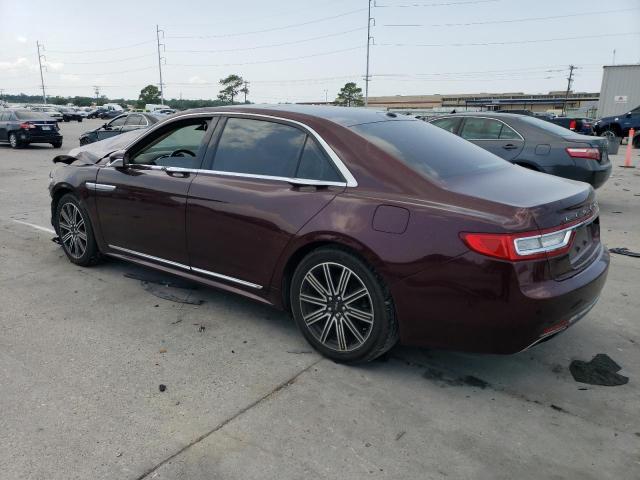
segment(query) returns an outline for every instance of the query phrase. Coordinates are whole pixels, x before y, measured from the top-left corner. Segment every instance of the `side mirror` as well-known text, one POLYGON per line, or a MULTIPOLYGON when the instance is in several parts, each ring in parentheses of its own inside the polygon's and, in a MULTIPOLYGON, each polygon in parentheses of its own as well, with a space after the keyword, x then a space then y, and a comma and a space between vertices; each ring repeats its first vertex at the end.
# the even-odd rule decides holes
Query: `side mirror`
POLYGON ((119 150, 112 152, 109 156, 109 162, 107 166, 115 168, 125 168, 126 166, 127 155, 125 150, 119 150))

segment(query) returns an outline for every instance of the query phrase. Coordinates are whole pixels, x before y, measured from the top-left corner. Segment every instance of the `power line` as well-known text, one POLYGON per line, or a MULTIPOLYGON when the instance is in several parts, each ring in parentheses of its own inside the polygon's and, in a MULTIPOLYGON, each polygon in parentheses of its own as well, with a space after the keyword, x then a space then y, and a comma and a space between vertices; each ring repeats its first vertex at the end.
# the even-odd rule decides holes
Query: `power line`
POLYGON ((594 12, 590 12, 571 14, 540 17, 534 17, 500 20, 495 20, 474 22, 452 23, 430 24, 385 24, 384 27, 449 27, 472 26, 482 25, 501 24, 516 23, 534 21, 569 18, 587 16, 618 13, 631 11, 640 9, 637 7, 634 8, 630 8, 617 10, 609 10, 594 12))
POLYGON ((377 46, 394 47, 455 47, 478 46, 514 45, 519 44, 541 43, 546 42, 587 39, 636 35, 640 35, 640 32, 627 32, 625 33, 618 33, 594 35, 588 35, 568 37, 560 37, 544 39, 526 40, 513 41, 491 42, 458 43, 440 44, 415 44, 395 43, 397 44, 386 43, 376 44, 377 46))
POLYGON ((61 72, 67 75, 82 76, 96 76, 113 75, 129 73, 137 72, 152 69, 156 69, 158 66, 149 66, 135 69, 131 69, 119 71, 99 72, 83 73, 61 72))
POLYGON ((57 61, 66 65, 84 65, 103 64, 116 63, 139 59, 143 58, 147 58, 151 55, 155 55, 155 53, 151 53, 153 54, 148 54, 130 57, 127 57, 114 60, 99 61, 85 62, 69 62, 61 60, 57 60, 57 61))
POLYGON ((367 10, 366 8, 362 8, 327 17, 312 20, 300 23, 291 24, 279 27, 275 27, 267 29, 249 31, 225 34, 209 35, 173 35, 167 36, 167 38, 176 39, 194 39, 217 38, 223 38, 241 36, 259 33, 264 33, 309 25, 339 18, 350 15, 367 10))
POLYGON ((168 66, 187 67, 217 67, 238 66, 262 64, 276 63, 317 57, 330 55, 343 52, 352 51, 365 48, 363 45, 354 47, 307 55, 277 59, 249 62, 234 63, 214 64, 175 64, 169 63, 168 66))
POLYGON ((243 47, 227 49, 201 50, 169 50, 170 53, 217 53, 241 51, 260 49, 292 45, 322 39, 343 35, 357 31, 366 30, 366 26, 357 28, 339 32, 297 40, 271 44, 262 45, 247 47, 243 47))
POLYGON ((109 51, 113 51, 131 48, 143 45, 155 43, 154 39, 149 41, 146 41, 122 46, 103 49, 78 50, 77 51, 61 50, 47 50, 52 53, 72 54, 95 53, 100 53, 109 51))
POLYGON ((487 3, 492 3, 497 2, 502 0, 462 0, 464 1, 444 2, 425 3, 403 4, 398 4, 380 5, 376 3, 373 5, 377 8, 403 8, 426 7, 455 6, 460 5, 480 4, 487 3))

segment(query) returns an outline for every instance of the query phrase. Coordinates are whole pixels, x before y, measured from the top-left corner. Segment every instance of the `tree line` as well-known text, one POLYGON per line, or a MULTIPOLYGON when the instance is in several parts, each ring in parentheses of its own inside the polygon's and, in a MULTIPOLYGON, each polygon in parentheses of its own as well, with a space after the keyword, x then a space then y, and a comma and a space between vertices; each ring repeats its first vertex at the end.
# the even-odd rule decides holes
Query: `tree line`
MULTIPOLYGON (((235 73, 220 80, 221 89, 218 94, 216 99, 165 99, 164 104, 178 110, 235 104, 248 104, 249 82, 235 73)), ((139 108, 143 108, 147 104, 159 104, 161 100, 160 91, 157 86, 150 84, 142 89, 137 99, 111 98, 104 95, 99 97, 79 96, 47 96, 47 103, 57 105, 72 104, 78 106, 90 106, 94 104, 100 105, 106 103, 117 103, 124 107, 128 105, 135 105, 139 108)), ((348 82, 340 89, 333 104, 345 106, 360 106, 364 104, 361 88, 357 86, 355 82, 348 82)), ((30 104, 42 102, 42 96, 21 94, 4 94, 1 100, 11 103, 19 103, 30 104)))

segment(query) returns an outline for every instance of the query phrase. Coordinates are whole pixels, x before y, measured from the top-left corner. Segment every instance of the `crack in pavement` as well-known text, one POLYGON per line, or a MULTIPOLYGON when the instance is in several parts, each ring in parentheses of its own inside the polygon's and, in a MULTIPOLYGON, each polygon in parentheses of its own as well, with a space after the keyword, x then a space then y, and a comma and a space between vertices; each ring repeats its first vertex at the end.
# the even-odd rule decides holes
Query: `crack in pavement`
POLYGON ((215 427, 201 435, 197 438, 144 472, 134 480, 142 480, 193 446, 206 439, 210 436, 223 428, 234 420, 271 397, 280 391, 290 386, 303 374, 320 363, 325 358, 320 358, 298 372, 290 378, 279 384, 273 389, 268 392, 234 414, 216 425, 215 427))

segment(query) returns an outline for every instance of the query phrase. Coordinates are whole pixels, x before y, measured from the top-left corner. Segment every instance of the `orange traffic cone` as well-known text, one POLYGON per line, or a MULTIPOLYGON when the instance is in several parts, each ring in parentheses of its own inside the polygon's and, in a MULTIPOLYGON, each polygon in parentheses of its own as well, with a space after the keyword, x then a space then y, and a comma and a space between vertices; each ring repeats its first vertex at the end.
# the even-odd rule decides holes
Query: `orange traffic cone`
POLYGON ((634 129, 632 127, 629 131, 629 134, 627 146, 625 157, 625 164, 622 166, 625 168, 635 168, 632 164, 631 156, 632 156, 633 141, 635 133, 634 129))

